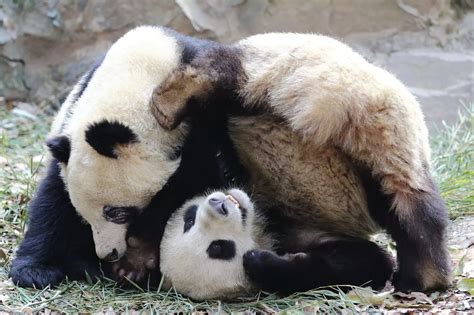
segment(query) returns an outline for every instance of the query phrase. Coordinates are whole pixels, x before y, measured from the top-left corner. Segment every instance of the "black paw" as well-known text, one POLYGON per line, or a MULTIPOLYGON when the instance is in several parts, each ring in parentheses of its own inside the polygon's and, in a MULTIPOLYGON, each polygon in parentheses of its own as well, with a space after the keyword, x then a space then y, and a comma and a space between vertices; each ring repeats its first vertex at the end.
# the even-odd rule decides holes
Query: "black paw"
POLYGON ((51 266, 37 265, 33 266, 27 265, 26 266, 16 267, 14 266, 10 271, 10 275, 13 283, 21 287, 33 287, 38 289, 43 288, 47 286, 55 286, 59 284, 65 277, 64 272, 56 266, 51 266))
POLYGON ((419 292, 423 292, 423 287, 420 281, 413 275, 411 275, 407 273, 403 273, 399 271, 398 271, 394 274, 393 279, 393 284, 395 288, 395 290, 400 292, 409 293, 413 291, 419 292))
POLYGON ((268 274, 272 273, 271 266, 276 258, 279 258, 273 253, 268 251, 256 250, 250 250, 245 253, 243 257, 243 263, 244 269, 247 275, 252 282, 260 288, 265 289, 268 285, 268 274))

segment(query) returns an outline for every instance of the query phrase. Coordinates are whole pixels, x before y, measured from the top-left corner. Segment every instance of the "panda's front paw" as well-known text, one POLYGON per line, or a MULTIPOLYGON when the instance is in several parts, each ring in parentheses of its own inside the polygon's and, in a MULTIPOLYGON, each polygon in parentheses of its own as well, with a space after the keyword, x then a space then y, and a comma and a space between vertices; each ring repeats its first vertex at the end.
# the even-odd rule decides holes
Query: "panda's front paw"
POLYGON ((9 275, 12 279, 13 283, 21 287, 33 287, 39 289, 44 288, 48 286, 55 286, 59 284, 65 277, 64 272, 57 266, 49 266, 40 264, 36 265, 31 265, 15 266, 15 262, 10 271, 9 275))
POLYGON ((121 258, 118 262, 113 263, 112 268, 117 280, 121 285, 125 285, 130 282, 140 284, 149 274, 157 269, 158 253, 158 248, 152 243, 134 237, 131 237, 127 240, 128 246, 125 256, 121 258))
POLYGON ((392 281, 395 288, 395 290, 406 293, 413 292, 411 291, 423 292, 424 288, 422 286, 420 281, 416 278, 414 274, 404 273, 397 271, 393 276, 393 281, 392 281))
POLYGON ((250 250, 245 253, 243 257, 243 264, 246 274, 253 283, 258 287, 265 290, 269 290, 269 285, 271 282, 271 266, 274 265, 274 261, 279 257, 272 252, 264 250, 250 250))

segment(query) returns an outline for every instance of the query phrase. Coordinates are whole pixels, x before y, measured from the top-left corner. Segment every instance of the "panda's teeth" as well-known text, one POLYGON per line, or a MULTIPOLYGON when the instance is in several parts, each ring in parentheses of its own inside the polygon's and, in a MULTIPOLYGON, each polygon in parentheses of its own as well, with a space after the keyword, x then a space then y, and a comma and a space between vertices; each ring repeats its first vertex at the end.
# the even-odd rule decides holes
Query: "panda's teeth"
POLYGON ((229 194, 229 195, 226 196, 227 200, 228 199, 238 207, 240 206, 240 205, 237 199, 233 196, 229 194))

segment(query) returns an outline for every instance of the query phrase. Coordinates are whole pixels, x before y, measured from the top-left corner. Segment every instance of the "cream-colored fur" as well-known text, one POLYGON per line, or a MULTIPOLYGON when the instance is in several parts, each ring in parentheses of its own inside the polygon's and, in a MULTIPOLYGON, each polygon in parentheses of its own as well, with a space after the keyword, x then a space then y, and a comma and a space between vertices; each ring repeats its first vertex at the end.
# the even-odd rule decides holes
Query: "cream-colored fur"
POLYGON ((446 248, 442 233, 445 209, 429 174, 430 153, 427 129, 419 103, 403 84, 387 71, 371 64, 347 46, 333 39, 319 35, 274 33, 253 36, 237 43, 243 54, 242 67, 246 76, 239 87, 238 91, 248 106, 263 106, 288 122, 289 126, 306 141, 317 146, 332 144, 354 160, 368 167, 375 178, 379 178, 383 193, 392 197, 392 210, 408 233, 414 233, 412 225, 424 216, 431 216, 426 222, 435 222, 441 232, 433 230, 437 245, 422 239, 428 236, 431 223, 426 223, 422 228, 424 235, 416 245, 414 240, 411 246, 438 247, 437 254, 428 253, 425 258, 413 259, 412 265, 417 263, 416 274, 410 275, 405 271, 403 277, 417 277, 422 291, 446 286, 450 283, 446 248), (427 262, 422 266, 422 260, 427 262))
MULTIPOLYGON (((202 99, 203 90, 212 98, 215 91, 219 95, 226 93, 238 93, 247 107, 255 107, 281 118, 302 141, 299 145, 306 145, 315 160, 324 157, 324 148, 347 156, 357 165, 369 170, 374 179, 380 180, 381 190, 391 203, 390 215, 397 219, 386 224, 400 225, 399 252, 406 257, 399 259, 400 264, 404 263, 395 280, 401 287, 405 286, 423 290, 445 287, 449 284, 449 268, 443 233, 447 219, 446 210, 433 182, 429 169, 430 152, 426 125, 419 104, 406 87, 387 71, 371 64, 349 47, 338 41, 328 37, 312 34, 270 33, 249 37, 232 46, 223 46, 207 55, 202 56, 188 66, 173 73, 162 86, 155 89, 152 106, 159 107, 153 112, 161 125, 170 130, 191 110, 185 100, 197 96, 202 99), (181 86, 175 80, 187 75, 194 84, 177 97, 172 88, 181 86), (419 233, 414 225, 421 224, 419 233), (226 53, 227 59, 221 57, 222 53, 226 53), (428 268, 434 272, 424 272, 428 268)), ((280 178, 265 175, 282 171, 270 162, 280 156, 271 151, 272 158, 262 148, 257 155, 252 152, 246 157, 245 139, 240 146, 240 153, 249 165, 268 178, 280 178)), ((285 173, 280 181, 296 189, 310 187, 301 177, 295 178, 285 173)), ((295 197, 299 203, 308 199, 314 201, 322 196, 311 192, 295 197)), ((338 228, 342 222, 336 218, 343 211, 351 212, 352 208, 338 209, 332 218, 336 220, 327 226, 338 228)), ((324 198, 315 203, 322 206, 323 220, 330 219, 328 203, 321 203, 324 198)), ((351 195, 360 185, 360 178, 338 184, 352 186, 351 195)), ((357 200, 355 209, 363 209, 364 202, 356 195, 341 200, 357 200)), ((267 186, 279 192, 285 191, 283 184, 270 182, 267 186)), ((343 177, 322 177, 320 181, 337 182, 343 177)), ((348 230, 354 227, 355 217, 351 217, 348 230)), ((270 143, 271 139, 263 135, 260 141, 270 143)), ((385 205, 380 211, 383 216, 387 210, 385 205)), ((361 217, 363 224, 357 227, 362 229, 366 215, 361 217)), ((342 161, 340 172, 346 167, 342 161)), ((285 164, 282 157, 278 166, 285 164)), ((293 148, 290 142, 286 148, 293 148)), ((294 170, 300 173, 297 165, 294 170)), ((311 163, 309 159, 303 163, 311 163)))
POLYGON ((160 268, 165 278, 165 287, 173 286, 177 291, 195 299, 230 298, 245 294, 252 290, 252 286, 246 276, 243 265, 243 253, 256 248, 263 249, 272 249, 273 243, 271 236, 263 232, 264 224, 255 212, 254 205, 243 191, 236 189, 232 189, 225 193, 229 194, 235 198, 241 206, 247 209, 246 225, 242 221, 240 208, 228 202, 228 216, 223 216, 208 204, 208 199, 224 196, 224 192, 215 192, 204 197, 200 196, 189 201, 172 215, 166 226, 160 249, 160 268), (234 241, 236 246, 236 256, 230 260, 210 259, 206 251, 211 242, 218 239, 234 241), (184 234, 184 216, 187 209, 193 205, 198 205, 194 226, 184 234))
POLYGON ((293 222, 298 222, 300 228, 320 230, 348 235, 359 238, 367 238, 379 229, 369 214, 364 187, 355 169, 353 162, 336 147, 305 142, 293 132, 285 122, 270 115, 231 118, 229 124, 229 132, 241 161, 249 173, 253 198, 272 211, 278 211, 280 216, 288 218, 293 222))
POLYGON ((179 63, 181 54, 177 41, 156 27, 139 27, 127 33, 111 47, 102 63, 95 73, 81 97, 72 105, 73 94, 78 91, 78 85, 73 89, 54 122, 51 135, 56 135, 60 132, 71 139, 71 154, 67 165, 62 165, 62 174, 73 205, 81 215, 92 226, 97 255, 102 258, 116 249, 120 257, 126 250, 125 234, 126 226, 107 222, 103 216, 103 207, 107 205, 144 207, 178 167, 180 160, 170 161, 167 155, 176 144, 183 142, 186 126, 181 126, 177 130, 170 132, 161 129, 150 112, 148 105, 154 87, 160 84, 179 63), (127 126, 138 136, 139 142, 120 146, 116 149, 118 158, 114 159, 98 154, 85 140, 85 132, 92 123, 103 120, 118 121, 127 126), (65 119, 65 112, 73 110, 72 117, 67 123, 63 131, 59 130, 65 119))
POLYGON ((425 186, 424 176, 430 154, 426 125, 419 105, 412 94, 392 75, 379 67, 373 66, 347 46, 338 41, 324 36, 307 34, 269 33, 250 37, 239 42, 237 46, 241 48, 244 54, 242 65, 248 78, 239 91, 248 105, 263 104, 290 123, 291 128, 309 141, 318 145, 332 143, 340 147, 352 157, 369 165, 373 171, 373 175, 380 176, 385 194, 402 193, 408 194, 425 186))

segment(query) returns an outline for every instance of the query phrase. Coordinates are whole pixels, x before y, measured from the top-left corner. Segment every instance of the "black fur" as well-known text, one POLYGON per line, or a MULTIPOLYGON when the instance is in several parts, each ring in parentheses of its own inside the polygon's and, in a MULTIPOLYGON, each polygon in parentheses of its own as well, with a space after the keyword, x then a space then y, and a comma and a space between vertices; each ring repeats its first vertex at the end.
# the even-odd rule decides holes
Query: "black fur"
POLYGON ((371 215, 378 224, 387 230, 396 243, 398 265, 398 269, 394 277, 394 284, 398 291, 423 291, 422 276, 424 272, 431 272, 426 268, 432 268, 440 271, 447 279, 451 269, 447 264, 448 258, 445 250, 444 239, 445 230, 448 223, 448 218, 444 208, 444 204, 436 190, 435 186, 427 172, 426 176, 430 182, 427 191, 419 191, 412 201, 414 205, 414 211, 410 211, 411 215, 402 220, 396 211, 390 210, 393 196, 383 195, 380 182, 374 179, 365 168, 361 168, 360 174, 366 190, 368 205, 371 215))
MULTIPOLYGON (((428 171, 425 175, 426 182, 423 191, 412 191, 403 196, 401 192, 399 196, 385 195, 378 187, 369 187, 368 191, 369 207, 374 220, 387 230, 396 242, 398 251, 398 269, 394 281, 397 290, 426 290, 426 287, 447 287, 449 280, 449 261, 444 242, 444 233, 447 222, 447 212, 428 171), (406 199, 407 209, 402 209, 397 205, 396 211, 391 211, 394 200, 406 199)), ((213 86, 204 99, 191 97, 185 107, 182 118, 192 116, 201 111, 210 114, 216 112, 223 112, 230 115, 237 115, 239 111, 246 112, 240 107, 244 100, 240 99, 235 93, 246 79, 240 63, 241 54, 238 49, 226 46, 219 46, 211 49, 204 54, 196 57, 191 63, 198 70, 206 73, 213 86)), ((374 182, 369 184, 379 186, 380 178, 368 180, 374 182)), ((247 106, 251 109, 259 106, 247 106)))
POLYGON ((393 264, 391 259, 385 251, 371 241, 355 240, 339 240, 325 242, 317 245, 305 252, 292 256, 279 256, 270 251, 254 250, 244 253, 244 268, 251 281, 264 290, 271 292, 289 293, 308 290, 322 286, 335 285, 369 285, 377 289, 382 288, 393 273, 393 264))
POLYGON ((177 39, 178 44, 181 49, 181 64, 189 64, 199 56, 210 50, 219 46, 219 44, 211 41, 190 37, 179 33, 173 30, 164 28, 162 29, 169 35, 177 39))
POLYGON ((240 207, 242 223, 245 226, 247 222, 247 220, 248 210, 246 208, 241 205, 240 206, 240 207))
POLYGON ((140 211, 137 207, 123 207, 105 206, 103 209, 103 217, 107 220, 105 221, 111 222, 117 224, 124 224, 132 222, 138 215, 140 211))
POLYGON ((89 126, 85 133, 85 140, 99 153, 110 158, 118 158, 115 152, 116 145, 121 144, 125 144, 138 142, 138 137, 129 127, 117 121, 110 121, 104 120, 99 122, 94 123, 89 126))
MULTIPOLYGON (((449 261, 444 238, 445 232, 448 222, 447 212, 443 211, 444 205, 438 193, 424 192, 419 192, 413 201, 414 205, 413 210, 410 217, 404 219, 394 213, 396 211, 390 211, 388 215, 387 224, 387 229, 395 241, 396 245, 398 262, 398 269, 394 276, 394 284, 397 289, 401 291, 423 291, 427 289, 423 286, 423 278, 428 278, 431 276, 442 275, 444 279, 449 279, 450 271, 449 261)), ((430 289, 443 289, 447 284, 444 281, 437 284, 430 289)))
MULTIPOLYGON (((67 276, 71 279, 85 279, 85 271, 93 277, 101 274, 90 227, 82 222, 71 203, 63 181, 59 174, 59 168, 56 160, 50 164, 48 175, 41 181, 35 196, 29 206, 29 229, 20 245, 16 259, 12 262, 10 274, 14 282, 21 286, 30 286, 43 287, 47 285, 56 285, 67 276)), ((155 195, 150 204, 129 226, 128 235, 135 236, 155 246, 157 250, 167 221, 174 210, 178 209, 186 200, 203 193, 208 189, 240 184, 246 180, 245 172, 239 162, 227 132, 226 119, 220 112, 217 114, 190 120, 190 131, 181 150, 181 163, 177 170, 169 179, 166 185, 155 195)), ((135 135, 116 123, 103 122, 93 126, 86 135, 86 140, 100 153, 112 158, 117 157, 113 150, 115 144, 138 140, 135 135)), ((200 41, 179 35, 179 41, 184 48, 183 61, 193 59, 200 41)), ((150 284, 158 285, 161 277, 157 267, 150 277, 150 284)), ((82 83, 80 94, 85 91, 96 69, 95 67, 82 83)), ((161 170, 150 170, 150 176, 159 176, 161 170)), ((110 266, 104 263, 102 266, 106 275, 110 266)), ((73 113, 71 108, 67 121, 73 113)))
POLYGON ((184 215, 184 233, 188 232, 194 225, 195 224, 195 220, 198 207, 197 205, 191 205, 186 211, 184 215))
MULTIPOLYGON (((17 258, 13 261, 10 274, 14 282, 21 286, 32 286, 41 287, 57 284, 67 276, 71 279, 85 279, 85 272, 92 276, 98 276, 102 274, 95 254, 92 233, 89 226, 83 223, 72 205, 59 172, 58 162, 55 160, 50 164, 47 176, 41 182, 37 192, 29 207, 29 228, 17 252, 17 258)), ((234 183, 241 184, 245 181, 245 173, 236 156, 226 130, 226 122, 210 123, 205 120, 190 121, 191 128, 183 146, 181 164, 162 189, 155 196, 150 203, 129 227, 128 235, 137 237, 156 246, 157 250, 167 221, 174 210, 178 209, 185 201, 212 188, 218 188, 228 186, 234 183), (222 172, 224 168, 227 176, 222 172)), ((158 268, 150 276, 150 285, 158 285, 161 275, 158 268)), ((102 263, 105 275, 110 275, 109 264, 102 263)))
POLYGON ((64 163, 67 164, 70 156, 71 149, 71 145, 70 141, 68 137, 64 135, 60 135, 47 140, 46 143, 47 146, 50 150, 53 157, 59 161, 64 163))
MULTIPOLYGON (((100 268, 99 261, 95 254, 91 230, 89 226, 85 225, 77 214, 71 203, 60 174, 60 170, 57 160, 53 160, 49 165, 47 174, 40 184, 35 196, 29 206, 28 220, 29 227, 12 263, 10 273, 13 282, 19 286, 43 288, 48 285, 56 285, 67 276, 71 279, 83 279, 87 273, 93 278, 102 274, 100 268)), ((104 265, 104 270, 107 274, 107 265, 104 265)))
MULTIPOLYGON (((153 244, 159 254, 159 245, 167 222, 173 212, 180 207, 188 200, 211 189, 217 189, 237 185, 244 185, 247 181, 248 175, 238 160, 236 153, 227 131, 227 120, 220 117, 207 116, 189 120, 190 130, 183 146, 181 163, 178 169, 163 188, 152 200, 141 215, 129 226, 128 236, 133 236, 149 244, 153 244)), ((157 267, 157 270, 152 271, 147 282, 141 285, 159 285, 161 274, 157 267)))
POLYGON ((231 260, 235 257, 236 253, 236 249, 235 242, 231 240, 216 240, 212 241, 207 250, 207 255, 208 253, 209 258, 213 259, 226 260, 231 260))
POLYGON ((118 253, 116 249, 117 248, 113 248, 112 252, 111 252, 104 257, 103 260, 108 262, 112 262, 117 261, 118 257, 118 253))

